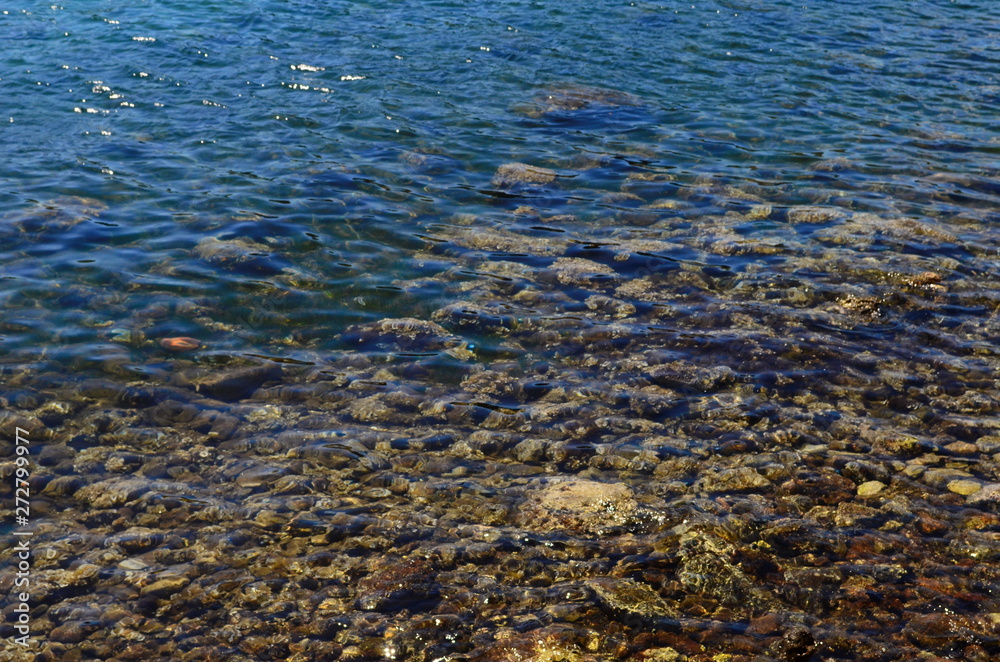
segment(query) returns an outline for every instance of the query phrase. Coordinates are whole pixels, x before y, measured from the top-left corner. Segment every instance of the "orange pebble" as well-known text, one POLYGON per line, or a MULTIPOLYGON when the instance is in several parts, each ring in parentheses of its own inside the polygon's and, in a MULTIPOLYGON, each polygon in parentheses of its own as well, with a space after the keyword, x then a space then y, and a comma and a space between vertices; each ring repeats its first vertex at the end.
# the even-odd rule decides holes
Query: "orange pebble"
POLYGON ((193 350, 198 348, 202 345, 198 340, 188 337, 176 337, 172 338, 164 338, 160 340, 160 345, 164 348, 170 351, 180 352, 193 350))

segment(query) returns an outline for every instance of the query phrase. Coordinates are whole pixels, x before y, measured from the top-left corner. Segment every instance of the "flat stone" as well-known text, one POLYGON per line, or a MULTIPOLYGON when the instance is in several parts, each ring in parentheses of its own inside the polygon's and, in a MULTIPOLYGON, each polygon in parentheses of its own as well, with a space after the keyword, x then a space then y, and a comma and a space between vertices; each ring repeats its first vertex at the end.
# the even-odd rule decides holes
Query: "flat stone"
POLYGON ((242 487, 258 487, 272 484, 282 477, 291 473, 291 470, 286 467, 262 464, 251 467, 243 471, 236 477, 235 482, 242 487))
POLYGON ((520 186, 543 185, 551 183, 556 179, 557 173, 551 170, 527 164, 514 162, 501 165, 494 176, 492 182, 493 186, 500 188, 507 189, 520 186))
POLYGON ((397 350, 419 352, 456 351, 466 347, 462 339, 452 334, 438 323, 414 318, 387 318, 376 322, 352 326, 342 334, 342 340, 346 343, 361 348, 373 346, 383 350, 391 348, 397 350))
POLYGON ((948 489, 953 492, 964 496, 968 496, 974 494, 982 489, 982 485, 980 482, 973 480, 958 480, 952 482, 947 485, 948 489))
POLYGON ((649 378, 659 386, 677 391, 698 393, 705 392, 713 392, 732 384, 736 379, 736 375, 732 369, 727 366, 700 367, 681 361, 676 361, 652 367, 648 372, 649 378))
POLYGON ((658 617, 669 617, 676 616, 678 612, 670 607, 649 585, 629 579, 609 578, 597 578, 589 581, 587 585, 594 591, 601 605, 614 614, 626 614, 632 616, 638 616, 644 619, 654 620, 658 617))
POLYGON ((189 579, 185 577, 168 577, 160 580, 146 586, 141 590, 141 595, 150 595, 160 598, 165 598, 178 592, 190 583, 189 579))
POLYGON ((958 641, 963 641, 958 638, 963 636, 972 638, 985 629, 980 620, 970 616, 947 613, 930 613, 913 616, 902 630, 902 634, 908 637, 921 646, 936 647, 958 641))
POLYGON ((803 206, 793 208, 788 211, 787 216, 789 223, 795 224, 804 223, 829 223, 843 216, 844 212, 840 209, 831 207, 803 206))
POLYGON ((76 498, 95 509, 103 509, 115 507, 134 501, 155 487, 153 481, 140 478, 117 478, 117 477, 90 484, 80 489, 76 494, 76 498))
POLYGON ((590 285, 617 280, 617 274, 613 269, 603 264, 582 258, 561 257, 550 266, 550 270, 560 284, 567 285, 590 285))
POLYGON ((751 491, 762 490, 771 486, 772 482, 751 467, 740 467, 733 469, 727 469, 714 474, 704 476, 698 481, 697 488, 702 491, 713 493, 751 491))
POLYGON ((621 483, 606 483, 582 479, 568 479, 551 483, 529 497, 519 510, 518 519, 523 526, 536 530, 580 530, 592 533, 627 524, 638 508, 632 489, 621 483))
POLYGON ((953 455, 964 456, 970 456, 979 454, 979 449, 976 444, 961 441, 957 441, 945 446, 944 449, 953 455))
POLYGON ((235 401, 247 398, 266 382, 280 380, 282 375, 281 367, 272 364, 249 367, 226 371, 219 374, 210 375, 197 382, 196 390, 213 398, 225 401, 235 401))
POLYGON ((880 481, 874 480, 872 481, 868 481, 858 486, 857 492, 858 496, 865 497, 875 496, 885 489, 886 484, 880 481))
POLYGON ((72 621, 61 625, 51 630, 48 637, 53 641, 66 644, 78 643, 100 628, 100 621, 72 621))

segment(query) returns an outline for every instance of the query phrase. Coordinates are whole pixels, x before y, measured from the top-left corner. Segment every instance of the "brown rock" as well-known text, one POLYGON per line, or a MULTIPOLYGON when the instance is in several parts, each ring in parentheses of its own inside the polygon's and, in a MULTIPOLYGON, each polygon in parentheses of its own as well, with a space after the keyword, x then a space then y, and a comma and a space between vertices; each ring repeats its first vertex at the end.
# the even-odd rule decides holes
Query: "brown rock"
POLYGON ((983 484, 978 481, 973 479, 964 479, 953 481, 948 483, 947 487, 949 491, 965 496, 970 496, 981 490, 983 484))
POLYGON ((961 456, 970 456, 977 455, 979 452, 977 445, 972 443, 961 441, 957 441, 944 446, 944 450, 951 454, 961 456))
POLYGON ((932 536, 943 536, 948 530, 948 524, 925 513, 919 513, 915 525, 918 531, 925 535, 932 536))
POLYGON ((751 620, 749 625, 746 630, 748 634, 759 636, 773 635, 781 631, 782 627, 782 619, 777 615, 773 613, 767 613, 751 620))
POLYGON ((94 632, 100 629, 101 626, 99 621, 70 621, 51 630, 48 637, 53 641, 64 643, 78 643, 94 632))
POLYGON ((765 490, 772 485, 771 481, 750 467, 740 467, 735 469, 726 469, 716 473, 703 476, 697 483, 696 488, 701 491, 713 493, 755 491, 765 490))
POLYGON ((654 622, 657 618, 677 616, 678 612, 667 604, 649 585, 629 579, 599 578, 588 581, 588 586, 593 589, 600 604, 614 615, 638 618, 654 622))
POLYGON ((355 603, 357 608, 366 611, 393 612, 406 608, 411 608, 421 603, 436 599, 438 595, 438 586, 436 580, 436 573, 430 564, 424 560, 411 558, 403 561, 396 559, 385 559, 380 562, 370 575, 360 581, 358 587, 358 596, 355 603))
POLYGON ((833 505, 853 498, 856 491, 856 486, 850 479, 833 473, 822 473, 793 479, 782 484, 778 490, 778 495, 805 495, 824 505, 833 505))
POLYGON ((969 619, 962 615, 943 613, 920 614, 911 618, 903 630, 908 637, 920 645, 930 648, 938 648, 960 642, 973 633, 969 619))
POLYGON ((269 381, 279 381, 282 376, 282 370, 278 365, 268 364, 231 370, 216 374, 210 375, 196 382, 196 390, 211 397, 225 401, 235 401, 250 397, 260 386, 269 381))
POLYGON ((165 598, 170 596, 179 591, 189 584, 190 580, 185 577, 168 577, 155 582, 144 587, 141 591, 141 595, 150 595, 159 598, 165 598))
POLYGON ((572 478, 552 482, 540 490, 531 494, 519 510, 518 521, 524 527, 538 531, 555 530, 572 530, 596 533, 605 529, 625 526, 636 512, 638 504, 631 489, 622 483, 605 483, 589 480, 572 478))

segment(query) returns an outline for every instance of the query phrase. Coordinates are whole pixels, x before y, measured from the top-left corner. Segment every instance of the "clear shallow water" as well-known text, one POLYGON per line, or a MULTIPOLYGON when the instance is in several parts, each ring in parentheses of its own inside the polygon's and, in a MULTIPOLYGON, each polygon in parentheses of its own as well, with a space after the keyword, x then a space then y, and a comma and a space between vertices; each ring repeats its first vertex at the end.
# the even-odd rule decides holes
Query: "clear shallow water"
MULTIPOLYGON (((135 3, 9 8, 0 17, 0 183, 0 350, 9 412, 47 431, 44 477, 79 476, 81 486, 49 490, 54 527, 52 541, 86 529, 95 549, 134 524, 156 528, 161 513, 190 545, 216 545, 193 522, 260 525, 225 553, 280 546, 296 511, 329 523, 365 508, 379 515, 352 525, 372 558, 406 557, 414 549, 378 528, 411 517, 439 578, 410 592, 468 612, 457 594, 456 525, 493 526, 524 556, 526 530, 580 550, 539 562, 553 574, 535 587, 584 581, 580 603, 615 622, 640 619, 617 643, 600 642, 600 654, 621 657, 670 646, 688 656, 748 652, 691 631, 745 626, 766 610, 797 614, 775 630, 758 627, 748 647, 763 650, 805 622, 836 659, 909 659, 918 650, 988 656, 997 648, 986 625, 962 622, 967 639, 945 637, 913 614, 994 612, 994 578, 947 571, 952 600, 905 597, 924 578, 925 556, 995 558, 996 394, 1000 170, 997 122, 1000 11, 991 3, 890 3, 496 3, 473 11, 459 3, 135 3), (534 524, 515 514, 542 493, 533 475, 627 484, 646 510, 629 519, 534 524), (838 569, 878 553, 902 569, 889 584, 891 609, 844 603, 849 585, 820 581, 821 606, 790 589, 819 555, 838 569), (646 582, 690 620, 682 635, 705 646, 640 638, 666 612, 623 588, 643 609, 608 599, 608 577, 646 582), (778 572, 750 552, 776 544, 785 517, 804 521, 778 572), (93 496, 133 473, 145 481, 141 505, 93 496), (699 545, 734 546, 721 556, 744 565, 698 569, 699 545), (202 343, 193 353, 169 353, 158 341, 182 335, 202 343), (888 487, 880 501, 863 501, 855 489, 877 480, 888 487), (683 520, 703 522, 706 543, 676 529, 683 520), (613 561, 574 575, 562 567, 597 557, 613 561), (845 551, 838 545, 874 539, 877 550, 845 551), (82 514, 133 508, 124 521, 82 514), (721 573, 733 579, 721 587, 694 577, 721 573), (823 529, 843 528, 839 544, 826 545, 823 529), (864 613, 858 636, 843 614, 864 613), (902 513, 924 512, 946 530, 902 513), (274 486, 287 475, 310 486, 274 486), (180 457, 192 443, 206 455, 180 457)), ((502 659, 502 619, 532 617, 543 627, 589 621, 543 613, 546 596, 511 597, 531 582, 516 568, 476 594, 504 596, 497 616, 468 617, 435 639, 447 654, 502 659)), ((389 613, 372 578, 360 594, 342 595, 344 659, 430 608, 404 595, 406 614, 362 627, 365 615, 389 613)), ((351 538, 323 529, 337 555, 363 556, 351 538)), ((340 559, 347 584, 383 571, 340 559)), ((107 582, 122 581, 121 559, 158 546, 124 545, 107 582)), ((59 594, 38 607, 54 627, 74 620, 55 610, 59 594)), ((211 641, 224 639, 202 610, 211 641)))

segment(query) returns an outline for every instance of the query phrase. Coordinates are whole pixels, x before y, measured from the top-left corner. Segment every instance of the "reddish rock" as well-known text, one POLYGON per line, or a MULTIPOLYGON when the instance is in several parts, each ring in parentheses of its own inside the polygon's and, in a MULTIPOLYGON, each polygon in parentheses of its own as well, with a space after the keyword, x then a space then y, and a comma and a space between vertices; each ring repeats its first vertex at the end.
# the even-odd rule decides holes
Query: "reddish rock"
POLYGON ((401 562, 395 559, 384 559, 372 573, 360 581, 358 587, 358 596, 355 603, 357 608, 366 611, 393 612, 424 602, 436 599, 438 595, 438 587, 436 581, 436 573, 429 563, 420 559, 408 559, 401 562))
POLYGON ((159 341, 159 345, 168 351, 177 352, 191 351, 200 347, 201 343, 196 339, 188 337, 173 337, 171 338, 164 338, 159 341))

